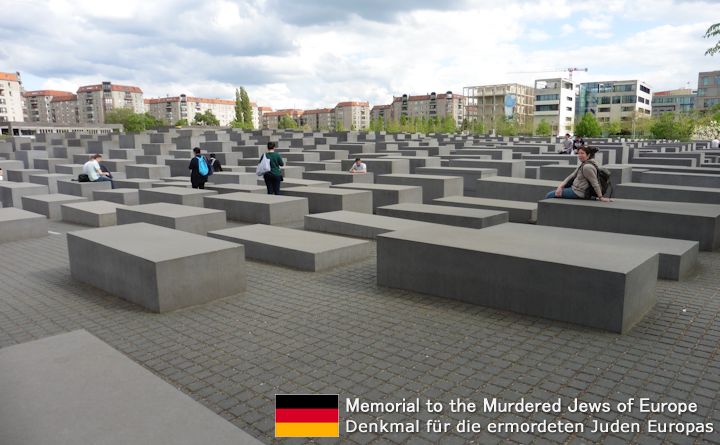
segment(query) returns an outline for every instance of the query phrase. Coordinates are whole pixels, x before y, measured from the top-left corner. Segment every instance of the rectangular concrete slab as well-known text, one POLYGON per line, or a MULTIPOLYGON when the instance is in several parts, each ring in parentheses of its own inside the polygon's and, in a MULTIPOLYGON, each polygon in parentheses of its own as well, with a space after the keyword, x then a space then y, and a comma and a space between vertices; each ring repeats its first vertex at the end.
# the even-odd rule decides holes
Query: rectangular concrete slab
POLYGON ((93 182, 81 182, 69 180, 58 180, 57 183, 59 193, 68 195, 72 195, 86 198, 87 199, 92 199, 94 191, 101 190, 110 190, 112 187, 111 182, 107 181, 93 182))
POLYGON ((47 186, 38 184, 13 182, 9 181, 2 181, 0 184, 0 203, 2 203, 2 207, 14 207, 22 209, 23 208, 22 197, 25 196, 47 194, 49 191, 47 186))
POLYGON ((258 224, 248 226, 232 228, 211 232, 207 236, 243 244, 245 248, 246 257, 298 269, 312 271, 319 271, 361 260, 369 257, 372 251, 370 242, 338 236, 309 232, 301 230, 258 224))
POLYGON ((497 176, 497 177, 486 178, 477 180, 476 184, 475 197, 517 201, 536 202, 544 198, 547 193, 556 189, 559 183, 558 181, 497 176))
MULTIPOLYGON (((164 312, 200 304, 242 292, 246 286, 243 246, 152 224, 138 223, 71 232, 67 233, 70 268, 73 278, 101 289, 113 295, 142 306, 154 312, 164 312)), ((122 211, 128 209, 118 209, 118 220, 122 211)))
POLYGON ((463 178, 458 176, 425 175, 417 174, 393 174, 389 175, 378 175, 376 182, 379 184, 389 184, 418 186, 423 189, 423 202, 427 204, 432 202, 433 199, 449 196, 459 195, 463 195, 463 178))
POLYGON ((464 191, 469 194, 474 192, 476 187, 476 181, 484 178, 495 177, 497 174, 497 170, 493 168, 477 168, 455 167, 421 167, 416 170, 418 174, 431 175, 457 176, 463 178, 463 183, 464 191))
POLYGON ((406 203, 380 207, 377 210, 378 215, 417 220, 425 222, 478 229, 508 222, 508 213, 503 211, 469 208, 422 204, 406 203))
POLYGON ((367 239, 375 239, 379 234, 415 227, 433 225, 425 222, 413 220, 355 212, 343 211, 330 212, 306 215, 304 222, 304 229, 313 231, 329 233, 367 239))
POLYGON ((524 223, 535 223, 537 215, 537 204, 520 201, 499 200, 486 198, 481 198, 465 196, 452 196, 433 200, 433 204, 440 205, 491 210, 504 211, 508 213, 509 222, 524 223))
POLYGON ((48 235, 48 219, 43 215, 12 207, 7 208, 0 208, 0 243, 10 242, 18 240, 43 237, 48 235))
POLYGON ((538 224, 544 225, 657 237, 698 241, 702 251, 711 251, 720 248, 720 206, 716 205, 658 201, 651 201, 618 199, 607 203, 588 200, 549 199, 538 202, 538 224))
POLYGON ((4 445, 75 445, 79 444, 116 445, 136 444, 179 445, 213 444, 224 445, 260 445, 261 443, 132 360, 85 331, 80 330, 0 349, 0 400, 0 442, 4 445))
POLYGON ((171 176, 171 171, 169 166, 163 165, 141 164, 134 165, 126 165, 125 171, 128 179, 138 178, 139 179, 157 179, 171 176))
POLYGON ((577 242, 558 244, 539 237, 498 237, 489 231, 454 227, 419 227, 379 235, 377 239, 377 285, 405 289, 470 302, 505 310, 579 324, 621 333, 629 331, 656 303, 655 288, 658 270, 658 255, 614 245, 608 246, 599 243, 577 242))
POLYGON ((364 190, 372 192, 373 206, 373 213, 378 207, 402 203, 422 203, 422 188, 418 186, 407 186, 388 184, 338 184, 330 187, 334 188, 339 188, 353 190, 364 190))
POLYGON ((204 235, 209 231, 224 228, 226 224, 226 215, 223 211, 166 203, 153 203, 142 205, 122 207, 117 208, 117 224, 147 223, 187 232, 204 235))
POLYGON ((100 201, 91 201, 65 204, 61 205, 61 212, 62 220, 66 222, 95 227, 104 227, 116 225, 116 209, 125 206, 113 202, 98 200, 100 201))
POLYGON ((149 189, 139 189, 139 198, 140 204, 160 203, 162 202, 182 205, 186 206, 203 207, 203 197, 217 194, 217 192, 212 190, 196 189, 169 185, 162 187, 153 187, 149 189))
POLYGON ((99 190, 93 192, 93 200, 102 200, 127 205, 135 205, 139 204, 139 193, 138 189, 130 188, 118 188, 110 190, 99 190))
POLYGON ((34 174, 29 177, 29 182, 36 184, 44 185, 48 186, 48 192, 52 194, 53 193, 58 193, 57 180, 69 180, 74 178, 70 175, 62 174, 54 173, 56 174, 34 174))
POLYGON ((129 178, 131 179, 113 180, 117 188, 128 188, 141 189, 152 188, 153 184, 164 182, 163 180, 156 179, 129 178))
POLYGON ((372 184, 374 181, 374 175, 371 173, 359 174, 355 174, 344 171, 332 171, 322 170, 320 171, 307 171, 302 173, 302 178, 306 180, 324 181, 329 182, 332 184, 359 183, 372 184))
POLYGON ((262 194, 266 194, 267 190, 265 186, 254 185, 234 184, 211 184, 205 183, 205 190, 211 190, 215 191, 219 194, 234 193, 240 192, 262 194))
POLYGON ((62 219, 61 206, 68 203, 74 203, 87 201, 87 198, 72 195, 60 194, 46 194, 44 195, 35 195, 23 197, 24 205, 25 209, 40 214, 44 215, 51 220, 58 220, 62 219))
POLYGON ((203 205, 207 208, 225 211, 228 219, 245 222, 267 224, 284 224, 302 222, 304 215, 309 214, 309 204, 306 198, 278 195, 272 195, 238 192, 205 197, 203 205))
POLYGON ((332 211, 343 210, 367 213, 373 213, 373 207, 372 194, 370 191, 358 190, 351 190, 336 188, 310 187, 300 187, 284 190, 283 195, 307 198, 309 202, 309 213, 322 213, 332 211))
POLYGON ((681 280, 686 278, 696 269, 699 251, 699 242, 664 238, 632 235, 558 227, 509 223, 494 226, 483 229, 502 237, 541 237, 547 240, 553 240, 558 243, 567 243, 589 241, 603 244, 623 246, 635 249, 643 249, 659 254, 659 263, 658 278, 670 280, 681 280))
POLYGON ((716 189, 703 187, 688 187, 671 185, 651 184, 646 184, 630 182, 617 185, 614 188, 614 196, 618 198, 634 199, 639 200, 668 201, 709 204, 720 204, 720 189, 716 189))

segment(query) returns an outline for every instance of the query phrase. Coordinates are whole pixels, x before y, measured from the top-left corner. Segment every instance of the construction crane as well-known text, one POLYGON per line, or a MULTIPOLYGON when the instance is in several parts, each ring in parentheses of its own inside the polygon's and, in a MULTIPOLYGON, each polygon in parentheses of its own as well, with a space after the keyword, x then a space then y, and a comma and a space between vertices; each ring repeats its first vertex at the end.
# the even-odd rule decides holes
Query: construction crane
POLYGON ((535 71, 515 72, 511 72, 507 74, 534 74, 550 72, 559 72, 561 71, 568 72, 569 78, 572 82, 573 72, 580 71, 584 72, 588 72, 588 68, 583 68, 572 67, 568 68, 564 68, 548 70, 535 71))

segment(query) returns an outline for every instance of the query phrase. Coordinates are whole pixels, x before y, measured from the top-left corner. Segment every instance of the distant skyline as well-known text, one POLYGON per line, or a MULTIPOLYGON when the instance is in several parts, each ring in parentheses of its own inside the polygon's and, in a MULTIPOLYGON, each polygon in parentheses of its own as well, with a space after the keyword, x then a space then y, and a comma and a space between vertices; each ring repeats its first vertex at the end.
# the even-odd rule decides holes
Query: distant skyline
POLYGON ((702 38, 709 25, 720 21, 719 1, 669 0, 551 0, 523 1, 453 0, 442 2, 427 0, 333 0, 168 1, 20 0, 3 2, 3 25, 0 29, 0 72, 20 72, 26 90, 51 89, 75 92, 79 86, 105 81, 142 87, 146 98, 186 94, 200 97, 233 99, 235 87, 244 86, 255 103, 276 108, 322 108, 347 100, 367 100, 373 105, 390 103, 393 95, 451 91, 461 93, 464 86, 516 82, 532 85, 534 79, 563 76, 563 72, 542 72, 570 67, 588 68, 590 72, 575 72, 573 78, 579 82, 608 80, 641 79, 656 91, 697 86, 697 72, 720 70, 720 56, 704 56, 704 51, 716 42, 702 38))

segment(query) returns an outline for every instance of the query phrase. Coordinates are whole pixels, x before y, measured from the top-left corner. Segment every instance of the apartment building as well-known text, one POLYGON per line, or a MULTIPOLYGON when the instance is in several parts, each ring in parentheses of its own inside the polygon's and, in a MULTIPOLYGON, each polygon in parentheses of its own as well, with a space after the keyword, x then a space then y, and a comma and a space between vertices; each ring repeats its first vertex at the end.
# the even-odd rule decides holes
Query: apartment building
POLYGON ((697 92, 689 89, 679 89, 657 92, 653 93, 652 98, 652 107, 651 111, 653 118, 665 113, 686 114, 693 111, 696 102, 697 92))
POLYGON ((535 109, 535 91, 533 87, 515 83, 504 84, 463 87, 465 117, 471 122, 476 121, 482 122, 488 130, 494 129, 497 121, 506 118, 512 119, 520 126, 532 126, 535 109))
POLYGON ((386 105, 377 105, 373 106, 370 112, 371 120, 383 122, 383 125, 386 126, 395 119, 393 115, 392 104, 386 105))
POLYGON ((534 122, 535 128, 543 119, 549 124, 552 130, 552 134, 561 136, 567 133, 571 133, 573 130, 575 115, 575 84, 570 80, 562 78, 552 78, 550 79, 539 79, 535 81, 535 91, 534 122))
POLYGON ((652 112, 652 93, 650 87, 644 82, 637 80, 619 80, 611 81, 584 83, 580 84, 576 105, 576 119, 580 119, 586 113, 593 113, 599 122, 626 122, 638 117, 649 117, 652 112))
POLYGON ((321 109, 304 110, 303 114, 306 124, 314 131, 330 131, 335 129, 335 110, 332 108, 323 108, 321 109))
POLYGON ((349 102, 341 102, 336 105, 334 110, 335 112, 335 127, 336 129, 340 127, 344 130, 362 130, 369 127, 369 102, 347 101, 349 102))
POLYGON ((79 124, 80 120, 79 113, 79 108, 77 99, 77 95, 73 94, 62 96, 59 95, 53 96, 50 102, 51 116, 51 122, 53 123, 65 125, 72 125, 79 124))
POLYGON ((0 122, 24 122, 22 88, 21 78, 19 73, 8 73, 0 72, 0 122))
POLYGON ((27 91, 22 94, 24 105, 24 117, 26 122, 54 123, 51 103, 54 98, 74 98, 77 96, 71 92, 52 90, 38 90, 36 91, 27 91))
MULTIPOLYGON (((464 109, 463 96, 458 94, 453 94, 451 90, 443 94, 438 94, 434 92, 424 95, 410 95, 404 94, 399 97, 393 97, 393 101, 390 107, 390 118, 399 122, 402 116, 412 119, 417 118, 429 120, 434 118, 441 119, 447 116, 452 116, 458 126, 462 125, 462 122, 465 117, 464 109)), ((378 118, 382 114, 384 119, 387 113, 387 109, 378 108, 377 111, 378 118)))
MULTIPOLYGON (((170 126, 185 118, 191 125, 197 113, 204 113, 209 109, 218 119, 221 126, 228 126, 235 118, 235 100, 201 98, 188 96, 184 94, 175 97, 155 98, 145 100, 146 111, 158 119, 162 120, 170 126)), ((253 103, 251 103, 252 107, 254 128, 258 128, 259 124, 258 107, 253 103)))
POLYGON ((709 72, 700 72, 698 76, 698 82, 697 99, 695 105, 695 109, 702 111, 708 110, 714 106, 720 104, 720 71, 713 71, 709 72))
POLYGON ((127 108, 131 109, 136 113, 144 113, 143 91, 139 87, 133 86, 115 85, 108 81, 95 85, 81 86, 77 91, 77 96, 80 124, 101 124, 105 122, 105 117, 107 113, 115 109, 122 108, 127 108))
POLYGON ((279 129, 278 124, 282 116, 288 116, 293 119, 298 127, 304 126, 306 122, 304 116, 304 111, 299 109, 283 109, 275 111, 264 112, 262 116, 262 128, 267 129, 279 129))

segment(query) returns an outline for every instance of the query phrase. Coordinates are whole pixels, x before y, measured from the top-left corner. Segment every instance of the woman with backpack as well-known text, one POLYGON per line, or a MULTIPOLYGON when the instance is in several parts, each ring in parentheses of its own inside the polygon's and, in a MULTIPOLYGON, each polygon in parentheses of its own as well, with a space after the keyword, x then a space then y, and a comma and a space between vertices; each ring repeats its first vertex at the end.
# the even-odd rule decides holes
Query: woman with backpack
POLYGON ((192 188, 197 189, 204 189, 204 186, 207 181, 210 172, 208 163, 204 156, 201 155, 201 151, 199 147, 195 147, 193 150, 194 156, 189 165, 191 172, 190 178, 191 180, 192 188))
POLYGON ((592 196, 591 189, 597 199, 603 202, 610 202, 609 198, 604 196, 600 182, 598 178, 599 166, 594 158, 598 148, 582 146, 578 149, 577 156, 581 163, 579 167, 570 175, 558 185, 557 189, 548 193, 544 199, 556 198, 577 199, 588 199, 592 196))

